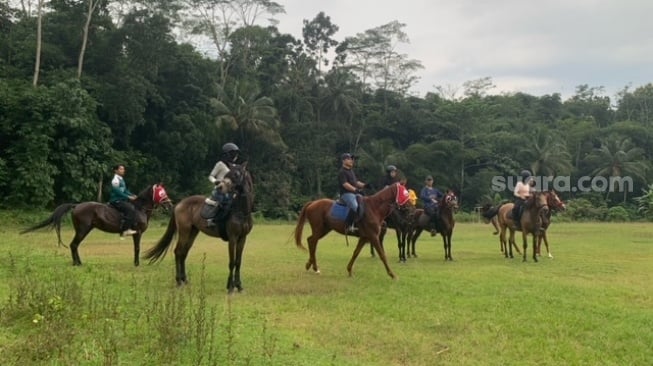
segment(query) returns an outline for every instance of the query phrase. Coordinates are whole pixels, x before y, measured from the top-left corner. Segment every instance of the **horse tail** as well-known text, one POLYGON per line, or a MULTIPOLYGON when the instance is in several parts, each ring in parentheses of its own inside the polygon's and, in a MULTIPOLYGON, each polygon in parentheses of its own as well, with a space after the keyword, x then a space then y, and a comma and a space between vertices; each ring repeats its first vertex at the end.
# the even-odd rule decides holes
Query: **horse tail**
POLYGON ((55 209, 52 215, 48 218, 36 225, 28 228, 20 232, 21 235, 30 232, 40 229, 49 225, 51 229, 55 229, 57 234, 58 240, 58 245, 65 246, 62 241, 60 232, 61 230, 61 223, 62 217, 75 207, 78 204, 72 203, 67 203, 59 206, 55 209))
POLYGON ((501 205, 495 207, 491 207, 486 211, 482 213, 482 216, 489 221, 498 214, 501 205))
POLYGON ((175 210, 173 208, 169 223, 165 232, 163 236, 154 247, 145 252, 144 259, 150 259, 149 263, 151 264, 161 260, 164 258, 172 241, 177 230, 177 227, 175 214, 175 210))
POLYGON ((300 213, 296 227, 294 232, 295 242, 297 247, 305 250, 306 249, 303 245, 301 241, 303 230, 304 225, 306 220, 307 211, 307 207, 312 203, 310 202, 309 202, 305 204, 300 213))

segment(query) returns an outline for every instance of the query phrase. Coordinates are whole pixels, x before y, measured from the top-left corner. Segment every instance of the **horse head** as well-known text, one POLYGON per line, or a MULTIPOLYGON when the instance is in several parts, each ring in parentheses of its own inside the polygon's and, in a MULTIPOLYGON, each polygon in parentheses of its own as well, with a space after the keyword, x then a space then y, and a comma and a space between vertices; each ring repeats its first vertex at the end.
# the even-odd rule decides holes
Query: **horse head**
POLYGON ((446 194, 442 197, 441 202, 440 204, 442 208, 447 208, 454 212, 459 209, 458 199, 453 190, 448 190, 446 194))
POLYGON ((532 201, 532 206, 538 213, 539 214, 547 214, 549 210, 548 201, 548 196, 547 192, 534 192, 531 197, 532 201))
POLYGON ((547 199, 547 205, 552 208, 558 210, 564 211, 566 209, 566 205, 559 197, 555 191, 551 190, 547 192, 546 191, 547 199))
POLYGON ((137 209, 143 208, 147 210, 152 210, 156 206, 162 206, 167 211, 172 208, 173 204, 168 196, 164 186, 162 183, 158 183, 151 186, 149 186, 139 193, 135 205, 137 209))
POLYGON ((253 206, 253 185, 251 176, 247 168, 247 161, 242 164, 233 165, 225 176, 223 180, 224 187, 234 194, 234 199, 244 198, 247 206, 243 208, 250 213, 253 206))

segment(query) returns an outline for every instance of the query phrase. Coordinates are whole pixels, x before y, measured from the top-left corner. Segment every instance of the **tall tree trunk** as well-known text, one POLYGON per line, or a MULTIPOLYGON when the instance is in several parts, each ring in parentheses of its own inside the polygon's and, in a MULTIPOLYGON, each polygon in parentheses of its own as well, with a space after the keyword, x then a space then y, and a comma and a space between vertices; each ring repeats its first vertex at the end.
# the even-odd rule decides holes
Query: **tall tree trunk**
POLYGON ((88 0, 88 12, 86 17, 86 21, 83 30, 83 36, 81 48, 78 60, 77 75, 77 79, 80 79, 82 74, 85 52, 88 40, 89 29, 93 14, 99 3, 99 0, 88 0))
POLYGON ((35 66, 34 71, 33 82, 33 86, 37 86, 39 77, 41 57, 42 29, 42 13, 41 9, 43 0, 38 0, 37 11, 37 37, 35 66))

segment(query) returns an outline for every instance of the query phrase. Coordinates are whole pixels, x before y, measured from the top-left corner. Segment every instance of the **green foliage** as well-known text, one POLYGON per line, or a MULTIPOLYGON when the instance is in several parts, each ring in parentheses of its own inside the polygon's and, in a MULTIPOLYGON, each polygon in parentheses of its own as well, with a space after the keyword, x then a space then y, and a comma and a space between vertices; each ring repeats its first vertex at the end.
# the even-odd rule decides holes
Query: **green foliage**
POLYGON ((562 215, 569 217, 575 221, 600 221, 604 220, 607 214, 608 210, 607 206, 603 203, 595 206, 589 199, 583 198, 577 198, 579 199, 574 199, 567 202, 567 208, 562 215))
POLYGON ((647 189, 642 189, 642 196, 636 197, 635 199, 637 203, 638 207, 638 212, 648 219, 650 220, 653 219, 653 184, 650 184, 647 189))
MULTIPOLYGON (((653 150, 651 127, 652 84, 631 90, 627 87, 612 101, 599 88, 581 84, 574 95, 563 102, 559 93, 537 97, 523 93, 491 95, 494 84, 490 76, 465 82, 460 89, 437 87, 424 98, 407 94, 422 63, 397 52, 396 46, 409 41, 406 25, 395 20, 351 35, 338 36, 339 28, 324 12, 305 22, 302 40, 280 32, 275 26, 259 26, 262 17, 283 12, 283 6, 269 1, 230 1, 196 0, 183 2, 154 0, 141 3, 125 2, 120 14, 108 10, 111 2, 101 1, 91 20, 81 79, 76 79, 86 8, 83 1, 50 1, 44 15, 42 62, 38 89, 30 85, 34 70, 35 18, 11 7, 19 3, 0 4, 0 206, 44 207, 62 202, 94 199, 114 163, 128 164, 130 186, 135 189, 159 180, 165 183, 173 199, 209 191, 206 178, 225 141, 237 142, 257 178, 257 212, 274 220, 295 215, 304 198, 334 197, 338 156, 346 150, 362 156, 355 170, 363 181, 376 182, 384 165, 394 163, 417 189, 426 174, 436 175, 439 188, 454 188, 461 198, 462 209, 469 212, 489 193, 493 176, 509 176, 529 167, 537 174, 580 176, 633 176, 635 191, 650 185, 653 150), (200 47, 181 42, 190 33, 204 34, 212 44, 200 47), (216 12, 226 16, 213 19, 216 12)), ((592 205, 606 213, 573 213, 580 219, 619 219, 618 208, 607 214, 608 206, 623 204, 632 220, 640 218, 628 209, 636 201, 628 193, 601 192, 592 205)), ((589 198, 585 193, 571 192, 568 198, 589 198)))
POLYGON ((607 221, 614 222, 625 222, 630 221, 630 216, 628 211, 625 207, 619 206, 615 206, 609 208, 605 217, 607 221))

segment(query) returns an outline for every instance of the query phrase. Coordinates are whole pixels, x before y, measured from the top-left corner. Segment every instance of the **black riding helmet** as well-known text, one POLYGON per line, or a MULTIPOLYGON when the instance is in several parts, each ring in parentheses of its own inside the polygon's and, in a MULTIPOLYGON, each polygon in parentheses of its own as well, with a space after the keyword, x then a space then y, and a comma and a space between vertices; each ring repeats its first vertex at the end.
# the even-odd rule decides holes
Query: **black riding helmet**
POLYGON ((389 173, 393 171, 396 171, 397 169, 397 167, 393 165, 388 165, 386 168, 386 172, 389 173))
POLYGON ((521 177, 523 182, 526 182, 527 179, 531 177, 531 172, 528 170, 522 170, 520 174, 521 177))
POLYGON ((239 150, 238 146, 236 144, 229 142, 230 143, 225 143, 222 148, 223 153, 225 153, 238 152, 239 150))
POLYGON ((233 143, 229 142, 230 143, 225 143, 222 148, 223 154, 223 159, 227 159, 224 161, 234 162, 237 158, 239 153, 239 149, 237 145, 233 143))

